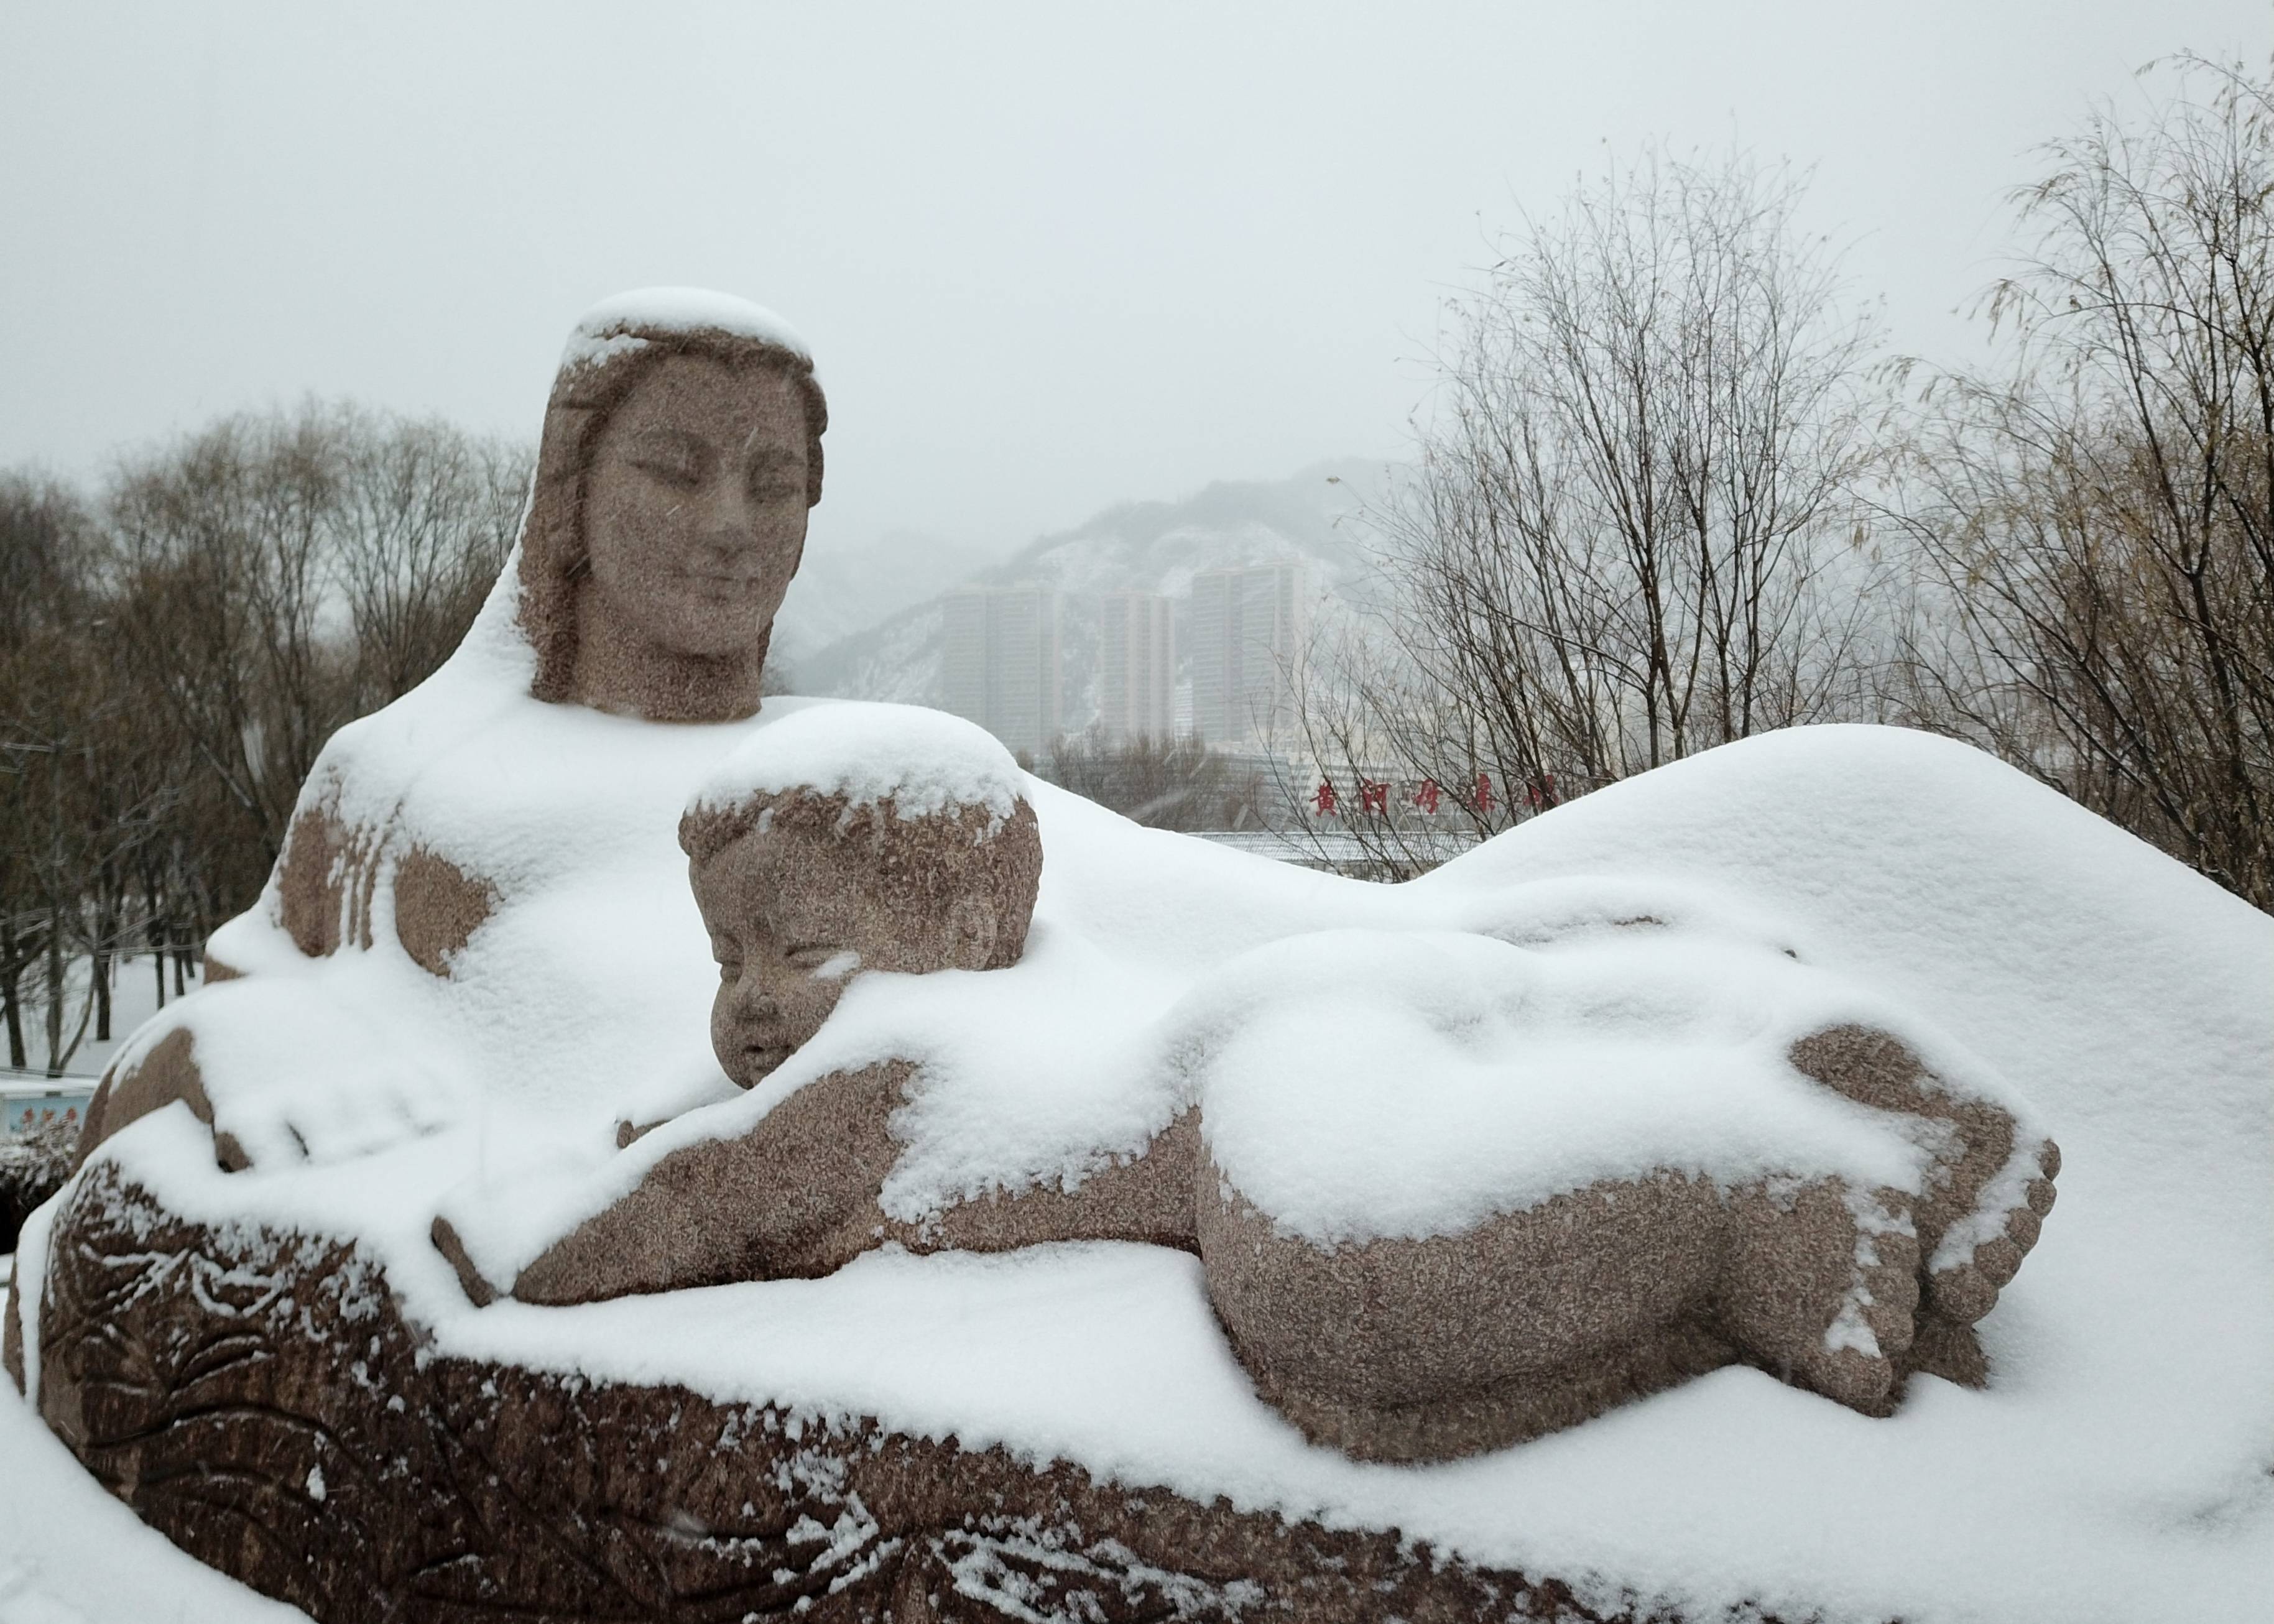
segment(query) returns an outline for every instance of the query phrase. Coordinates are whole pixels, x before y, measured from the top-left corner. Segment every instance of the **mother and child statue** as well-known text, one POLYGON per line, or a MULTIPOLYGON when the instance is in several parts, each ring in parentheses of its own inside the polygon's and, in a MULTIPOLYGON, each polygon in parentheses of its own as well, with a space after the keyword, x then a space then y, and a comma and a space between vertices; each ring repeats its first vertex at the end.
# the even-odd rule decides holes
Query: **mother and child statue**
MULTIPOLYGON (((729 1282, 827 1276, 875 1249, 1000 1251, 1069 1242, 1136 1243, 1191 1252, 1227 1345, 1258 1393, 1316 1442, 1367 1460, 1434 1461, 1511 1445, 1723 1365, 1740 1363, 1867 1415, 1891 1414, 1916 1372, 1981 1386, 1989 1371, 1974 1328, 2019 1268, 2052 1203, 2058 1153, 2012 1094, 1856 989, 1778 943, 1682 944, 1682 906, 1620 901, 1572 929, 1496 930, 1489 884, 1442 870, 1405 916, 1338 890, 1276 943, 1194 970, 1167 1016, 1153 1048, 1103 1057, 1157 1108, 1133 1138, 1122 1111, 1042 1178, 951 1181, 919 1212, 890 1195, 910 1148, 924 1056, 874 1052, 825 1071, 798 1063, 870 982, 925 986, 1002 1019, 1021 967, 1048 940, 1053 863, 1145 862, 1153 844, 1101 861, 1098 812, 1054 851, 1053 796, 973 725, 922 708, 761 698, 769 640, 822 492, 826 403, 808 349, 778 317, 719 295, 660 289, 610 301, 579 321, 552 388, 519 546, 463 652, 522 704, 591 713, 593 752, 492 809, 477 795, 419 824, 421 752, 479 731, 479 704, 397 728, 388 748, 327 751, 252 923, 212 944, 209 999, 267 975, 256 934, 309 959, 401 949, 442 998, 497 996, 466 968, 545 868, 579 862, 590 787, 643 735, 717 740, 674 830, 719 975, 708 1034, 726 1089, 659 1124, 624 1114, 597 1195, 516 1249, 479 1240, 480 1204, 440 1205, 427 1234, 471 1298, 558 1305, 729 1282), (1334 1036, 1439 1058, 1463 1080, 1434 1093, 1370 1063, 1322 1076, 1314 1063, 1334 1036), (1753 1001, 1722 1026, 1707 1002, 1753 1001)), ((308 1132, 229 1110, 228 1046, 205 1030, 123 1056, 91 1107, 81 1163, 145 1116, 184 1106, 207 1124, 220 1165, 245 1178, 306 1151, 308 1132)))

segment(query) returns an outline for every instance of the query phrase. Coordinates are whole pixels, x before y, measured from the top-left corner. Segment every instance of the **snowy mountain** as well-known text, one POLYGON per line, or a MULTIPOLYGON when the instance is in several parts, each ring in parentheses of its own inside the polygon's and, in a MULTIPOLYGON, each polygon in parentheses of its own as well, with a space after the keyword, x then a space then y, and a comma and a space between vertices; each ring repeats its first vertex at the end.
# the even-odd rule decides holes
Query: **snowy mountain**
POLYGON ((1297 559, 1310 566, 1314 594, 1323 600, 1348 599, 1369 573, 1362 508, 1380 492, 1387 471, 1380 463, 1349 458, 1319 464, 1279 481, 1220 481, 1179 501, 1137 501, 1115 505, 1071 530, 1039 538, 1005 562, 940 583, 928 594, 816 650, 790 654, 791 679, 799 693, 917 703, 937 702, 941 680, 942 598, 955 585, 1045 585, 1061 591, 1065 724, 1073 732, 1094 717, 1099 596, 1134 589, 1186 599, 1197 571, 1297 559))
POLYGON ((817 651, 870 628, 885 618, 944 591, 1000 558, 1004 549, 946 539, 918 531, 894 531, 865 544, 809 545, 776 623, 773 650, 795 672, 817 651))

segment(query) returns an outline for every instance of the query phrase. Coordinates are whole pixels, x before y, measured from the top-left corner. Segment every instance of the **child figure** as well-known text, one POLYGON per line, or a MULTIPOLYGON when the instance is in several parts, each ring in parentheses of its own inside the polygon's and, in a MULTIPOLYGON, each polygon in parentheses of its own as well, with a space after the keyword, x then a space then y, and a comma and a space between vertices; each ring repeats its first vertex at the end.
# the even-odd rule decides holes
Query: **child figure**
MULTIPOLYGON (((976 726, 914 707, 833 705, 794 714, 766 729, 726 772, 734 788, 699 798, 680 823, 693 890, 720 969, 711 1034, 720 1067, 742 1087, 757 1089, 822 1026, 857 974, 999 970, 1022 955, 1043 861, 1036 819, 1010 754, 976 726), (819 761, 891 763, 891 771, 866 780, 813 770, 819 761)), ((527 1302, 563 1304, 731 1281, 825 1275, 886 1241, 921 1250, 998 1250, 1056 1239, 1124 1238, 1193 1248, 1188 1125, 1160 1137, 1151 1155, 1097 1173, 1073 1194, 1048 1188, 960 1206, 921 1227, 886 1216, 878 1196, 900 1152, 887 1126, 915 1068, 892 1060, 824 1077, 789 1092, 745 1135, 687 1145, 660 1158, 632 1192, 578 1227, 517 1274, 510 1295, 527 1302)), ((436 1236, 478 1299, 490 1295, 444 1225, 436 1236)))
MULTIPOLYGON (((729 1281, 825 1275, 879 1244, 993 1251, 1055 1240, 1118 1238, 1197 1252, 1212 1304, 1260 1393, 1314 1439, 1369 1459, 1442 1459, 1514 1442, 1719 1365, 1746 1361, 1867 1413, 1886 1413, 1915 1368, 1978 1385, 1984 1371, 1971 1330, 2034 1242, 2059 1162, 2050 1141, 2024 1143, 2010 1111, 1954 1090, 1884 1032, 1837 1026, 1791 1044, 1788 1072, 1883 1122, 1913 1173, 1869 1189, 1812 1166, 1735 1183, 1698 1166, 1650 1166, 1423 1235, 1319 1240, 1242 1191, 1238 1159, 1209 1142, 1201 1117, 1253 1076, 1193 1043, 1194 1099, 1136 1156, 1105 1164, 1070 1188, 1035 1187, 955 1203, 918 1225, 886 1214, 880 1196, 901 1151, 890 1125, 915 1067, 894 1060, 830 1073, 788 1092, 741 1136, 683 1144, 654 1162, 635 1189, 543 1252, 510 1282, 516 1299, 556 1304, 729 1281)), ((1036 820, 1008 753, 970 726, 921 710, 830 706, 770 726, 680 825, 693 887, 721 969, 711 1032, 720 1065, 744 1088, 757 1088, 817 1032, 857 974, 1001 970, 1021 957, 1043 857, 1036 820), (872 783, 831 763, 863 757, 897 763, 872 783), (855 751, 833 736, 855 723, 885 730, 855 751)), ((1487 991, 1525 950, 1471 935, 1487 991)), ((489 1295, 444 1225, 436 1235, 478 1297, 489 1295)), ((1347 989, 1350 1004, 1390 996, 1361 972, 1347 989)), ((1426 951, 1413 933, 1380 932, 1382 951, 1426 951)))

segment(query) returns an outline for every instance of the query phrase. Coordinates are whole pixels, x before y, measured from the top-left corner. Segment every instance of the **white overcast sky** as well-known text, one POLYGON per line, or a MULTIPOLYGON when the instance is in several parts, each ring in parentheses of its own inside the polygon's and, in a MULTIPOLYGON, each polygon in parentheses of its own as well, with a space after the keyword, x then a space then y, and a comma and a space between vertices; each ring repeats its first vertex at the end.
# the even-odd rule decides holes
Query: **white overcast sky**
POLYGON ((0 0, 0 462, 90 475, 118 448, 314 391, 532 437, 561 338, 580 308, 623 288, 665 282, 715 286, 779 309, 812 340, 832 404, 829 490, 814 535, 858 540, 900 528, 1008 546, 1121 498, 1182 496, 1215 477, 1278 477, 1328 455, 1397 455, 1426 383, 1441 301, 1489 258, 1488 237, 1653 137, 1812 166, 1811 221, 1844 241, 1856 294, 1883 297, 1898 347, 1948 357, 1975 342, 1960 316, 2007 246, 2002 191, 2034 173, 2033 144, 2072 128, 2093 97, 2137 104, 2134 69, 2180 48, 2264 58, 2274 26, 2266 0, 1562 0, 1562 4, 664 4, 103 5, 87 0, 0 0))

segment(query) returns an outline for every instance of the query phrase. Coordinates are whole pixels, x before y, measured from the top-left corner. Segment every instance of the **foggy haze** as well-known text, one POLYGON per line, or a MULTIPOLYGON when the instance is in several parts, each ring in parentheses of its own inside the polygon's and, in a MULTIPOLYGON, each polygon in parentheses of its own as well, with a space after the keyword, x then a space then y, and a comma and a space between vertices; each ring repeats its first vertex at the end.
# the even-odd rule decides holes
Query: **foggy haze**
POLYGON ((237 410, 334 395, 532 439, 560 343, 581 308, 622 288, 670 282, 717 287, 777 308, 810 338, 832 403, 828 494, 813 523, 816 551, 915 530, 994 555, 1122 499, 1186 495, 1212 479, 1277 477, 1329 456, 1398 456, 1427 387, 1441 303, 1491 259, 1490 238, 1650 138, 1813 166, 1809 221, 1842 243, 1856 298, 1881 297, 1895 346, 1948 359, 1979 343, 1958 312, 1996 272, 2008 239, 2003 190, 2037 173, 2031 146, 2074 128, 2092 97, 2135 98, 2134 69, 2177 49, 2262 56, 2269 14, 2259 0, 2029 0, 1858 8, 1804 0, 1711 4, 764 6, 0 6, 0 462, 92 475, 113 452, 237 410))

